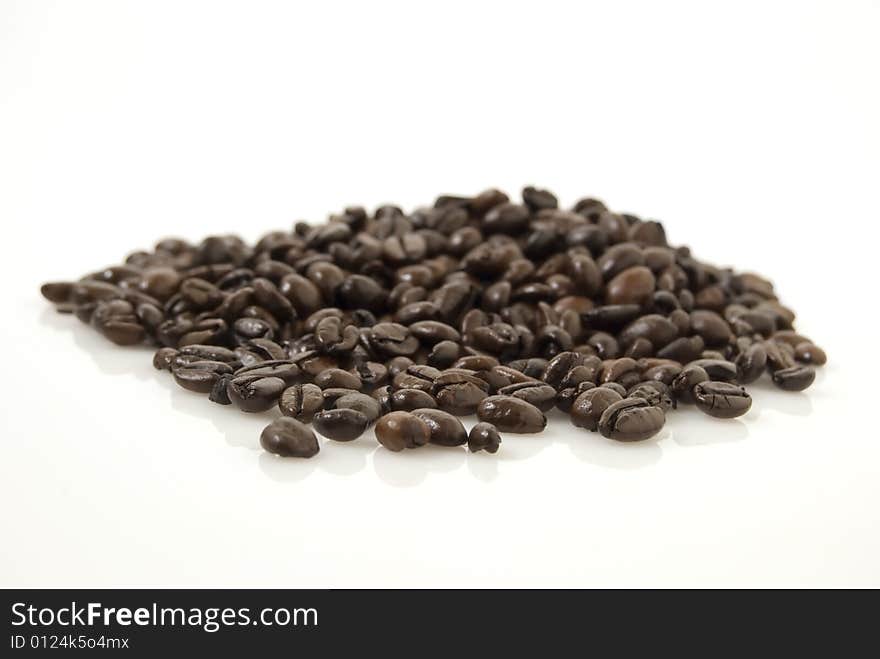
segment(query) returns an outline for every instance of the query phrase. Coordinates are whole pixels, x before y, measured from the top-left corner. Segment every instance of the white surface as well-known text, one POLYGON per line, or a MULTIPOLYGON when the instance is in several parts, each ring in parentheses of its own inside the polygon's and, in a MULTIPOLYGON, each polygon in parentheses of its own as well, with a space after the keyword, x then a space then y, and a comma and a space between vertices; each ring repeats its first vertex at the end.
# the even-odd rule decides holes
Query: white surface
POLYGON ((244 3, 4 2, 0 7, 0 215, 4 232, 2 338, 5 366, 0 464, 0 585, 601 586, 880 586, 880 490, 876 392, 876 275, 867 276, 863 258, 876 265, 880 137, 878 85, 880 7, 871 2, 694 4, 642 3, 449 3, 421 8, 414 3, 244 3), (674 413, 658 440, 628 447, 579 431, 560 418, 541 436, 506 436, 498 456, 428 448, 395 456, 365 438, 348 445, 326 443, 312 461, 276 460, 258 450, 258 435, 267 419, 248 417, 187 393, 150 367, 150 351, 114 347, 70 317, 56 315, 37 293, 42 280, 73 278, 171 233, 196 240, 213 231, 239 231, 250 240, 301 217, 317 220, 349 203, 429 203, 438 192, 474 192, 494 184, 514 193, 527 182, 553 188, 567 205, 584 193, 603 197, 612 207, 662 219, 673 242, 689 242, 699 257, 766 273, 800 316, 798 327, 826 348, 832 360, 812 390, 792 395, 753 385, 754 409, 741 420, 714 421, 692 410, 674 413))

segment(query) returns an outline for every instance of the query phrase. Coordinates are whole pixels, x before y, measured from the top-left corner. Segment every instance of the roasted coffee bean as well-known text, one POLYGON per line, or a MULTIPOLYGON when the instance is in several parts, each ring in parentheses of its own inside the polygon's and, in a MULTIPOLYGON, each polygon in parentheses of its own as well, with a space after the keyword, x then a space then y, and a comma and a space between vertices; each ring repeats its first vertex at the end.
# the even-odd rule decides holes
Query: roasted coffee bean
POLYGON ((626 394, 627 390, 624 386, 617 382, 606 382, 599 385, 599 388, 604 388, 609 389, 617 393, 623 398, 626 394))
POLYGON ((434 381, 432 387, 432 393, 439 408, 457 416, 463 416, 473 414, 476 410, 477 406, 488 394, 489 385, 484 381, 474 376, 452 370, 442 372, 434 381))
POLYGON ((691 337, 681 337, 674 340, 661 349, 657 351, 657 357, 674 360, 680 363, 685 364, 698 359, 705 347, 705 343, 701 336, 693 336, 691 337))
POLYGON ((739 354, 735 361, 737 372, 737 379, 739 383, 748 384, 758 379, 765 371, 767 360, 767 355, 763 343, 756 343, 751 345, 739 354))
POLYGON ((717 381, 733 382, 737 381, 738 375, 737 365, 721 358, 705 358, 691 361, 689 366, 698 366, 704 369, 708 375, 709 379, 717 381))
POLYGON ((650 380, 638 384, 630 388, 627 392, 627 398, 638 397, 648 401, 653 405, 658 406, 666 412, 676 407, 675 401, 670 395, 668 387, 662 383, 654 380, 650 380))
POLYGON ((222 362, 204 361, 195 361, 172 368, 172 373, 177 384, 184 388, 198 393, 209 394, 220 376, 233 374, 230 366, 222 362))
POLYGON ((319 412, 314 415, 312 423, 316 431, 323 436, 336 441, 351 441, 362 435, 369 424, 369 418, 358 410, 346 408, 338 408, 319 412))
POLYGON ((268 425, 262 432, 260 438, 261 445, 267 452, 276 454, 285 457, 298 457, 309 458, 319 453, 319 445, 314 432, 301 422, 289 417, 281 417, 268 425))
POLYGON ((622 271, 615 276, 607 283, 606 300, 608 304, 615 305, 637 304, 642 305, 652 298, 655 285, 655 278, 651 270, 643 266, 633 266, 622 271))
POLYGON ((227 394, 230 401, 243 411, 248 412, 263 412, 275 406, 287 384, 282 378, 268 376, 247 374, 248 375, 238 375, 229 381, 227 385, 227 394))
POLYGON ((304 423, 311 423, 313 416, 323 409, 324 401, 322 390, 316 385, 307 383, 293 385, 284 390, 279 398, 278 407, 283 415, 295 418, 304 423))
POLYGON ((694 401, 700 410, 711 416, 721 418, 733 418, 746 413, 751 408, 751 398, 743 387, 725 382, 706 381, 695 385, 692 390, 694 401))
POLYGON ((718 313, 707 310, 696 310, 690 313, 691 328, 694 333, 701 336, 708 346, 713 346, 722 345, 728 343, 732 337, 732 333, 727 323, 718 313))
POLYGON ((156 351, 153 358, 153 366, 158 370, 171 370, 173 359, 179 354, 176 349, 164 347, 156 351))
POLYGON ((602 414, 598 426, 599 432, 607 438, 625 442, 645 440, 657 434, 662 428, 665 423, 665 415, 662 409, 641 398, 636 397, 623 399, 608 406, 602 414))
POLYGON ((582 393, 596 387, 592 382, 583 382, 575 387, 569 387, 558 391, 556 398, 555 405, 557 409, 566 414, 569 414, 575 401, 582 393))
POLYGON ((346 388, 355 390, 359 390, 362 385, 362 381, 358 375, 339 368, 330 368, 316 375, 314 379, 314 383, 323 389, 330 388, 346 388))
POLYGON ((337 409, 352 409, 362 413, 367 419, 370 424, 380 417, 382 411, 379 402, 372 397, 366 394, 358 392, 354 392, 337 397, 333 405, 337 409))
POLYGON ((483 399, 477 408, 477 417, 482 421, 492 423, 500 432, 525 433, 534 433, 541 432, 546 426, 547 420, 541 410, 525 400, 513 396, 495 395, 483 399))
POLYGON ((391 410, 400 411, 410 411, 422 408, 437 408, 437 403, 433 397, 426 391, 414 388, 403 388, 395 391, 390 395, 389 406, 391 410))
POLYGON ((556 401, 557 391, 551 386, 543 383, 539 381, 531 382, 518 383, 506 386, 497 392, 501 395, 507 395, 516 397, 526 401, 533 405, 545 413, 554 407, 556 401))
POLYGON ((601 417, 605 410, 612 404, 622 400, 622 396, 617 392, 609 388, 601 387, 595 387, 581 393, 573 402, 570 409, 572 423, 576 426, 585 428, 591 431, 596 431, 601 417))
POLYGON ((801 342, 795 346, 795 358, 800 362, 805 364, 824 365, 827 361, 826 353, 819 347, 809 342, 801 342))
POLYGON ((700 366, 694 364, 690 364, 683 369, 678 376, 674 378, 670 386, 670 391, 677 401, 688 404, 693 404, 695 401, 693 390, 696 385, 709 381, 710 377, 706 370, 700 366))
POLYGON ((788 391, 801 391, 807 388, 814 382, 816 375, 815 370, 809 367, 801 366, 794 366, 775 370, 772 374, 772 379, 775 385, 781 389, 788 391))
POLYGON ((501 443, 501 437, 496 427, 489 423, 483 422, 479 422, 472 427, 468 435, 468 448, 471 453, 483 450, 493 454, 497 452, 501 443))
POLYGON ((431 436, 431 431, 428 425, 420 418, 408 412, 402 411, 393 411, 381 417, 376 424, 375 431, 376 437, 380 444, 389 450, 396 452, 409 448, 417 448, 428 443, 431 436))
POLYGON ((459 446, 467 443, 467 433, 461 421, 450 413, 438 409, 418 408, 410 413, 422 420, 428 427, 430 432, 430 443, 443 446, 459 446))

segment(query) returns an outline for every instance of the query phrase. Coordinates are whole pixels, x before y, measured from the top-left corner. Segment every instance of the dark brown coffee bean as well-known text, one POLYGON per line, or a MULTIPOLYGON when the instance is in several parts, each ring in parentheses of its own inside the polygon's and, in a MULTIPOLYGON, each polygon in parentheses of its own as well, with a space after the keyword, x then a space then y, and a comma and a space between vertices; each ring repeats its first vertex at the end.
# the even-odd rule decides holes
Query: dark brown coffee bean
POLYGON ((676 407, 676 402, 671 396, 668 387, 662 383, 655 380, 648 380, 631 387, 627 392, 627 398, 631 398, 636 397, 641 398, 662 409, 665 413, 676 407))
POLYGON ((801 342, 795 346, 795 358, 800 362, 805 364, 824 365, 827 361, 826 353, 819 347, 809 342, 801 342))
POLYGON ((309 458, 319 453, 319 445, 315 434, 304 424, 294 419, 287 417, 282 417, 272 422, 262 431, 260 439, 261 446, 268 452, 285 457, 298 457, 309 458))
POLYGON ((772 373, 772 378, 775 385, 781 389, 788 391, 801 391, 807 388, 814 382, 816 374, 813 368, 802 366, 795 366, 777 370, 772 373))
POLYGON ((279 398, 278 407, 283 415, 295 418, 304 423, 310 423, 315 414, 323 409, 324 401, 321 389, 313 383, 293 385, 284 390, 279 398))
POLYGON ((694 364, 690 364, 683 369, 679 375, 674 378, 670 386, 671 393, 679 402, 689 404, 695 403, 693 390, 695 386, 701 383, 709 381, 710 377, 706 370, 699 366, 694 364))
POLYGON ((655 278, 651 270, 643 266, 633 266, 620 272, 607 283, 606 300, 607 304, 616 305, 635 304, 642 305, 652 298, 655 285, 655 278))
POLYGON ((700 410, 711 416, 719 418, 733 418, 746 413, 751 408, 751 398, 743 387, 733 384, 722 382, 705 381, 695 385, 692 390, 695 403, 700 410))
POLYGON ((657 351, 657 356, 661 358, 674 360, 682 364, 686 364, 699 358, 705 347, 705 342, 701 336, 694 336, 690 337, 681 337, 674 340, 661 349, 657 351))
POLYGON ((617 393, 623 398, 626 394, 627 389, 621 384, 617 382, 606 382, 599 385, 598 388, 604 388, 609 389, 617 393))
POLYGON ((467 432, 459 419, 449 413, 439 409, 419 408, 410 413, 422 420, 428 426, 430 433, 429 443, 444 446, 459 446, 467 443, 467 432))
POLYGON ((405 388, 394 391, 390 396, 389 405, 391 410, 400 411, 411 411, 422 408, 437 408, 437 403, 433 397, 426 391, 414 388, 405 388))
POLYGON ((473 453, 483 450, 493 454, 497 452, 501 443, 501 438, 496 427, 489 423, 481 422, 473 426, 468 435, 468 450, 473 453))
POLYGON ((576 426, 585 428, 591 431, 596 431, 601 417, 605 410, 612 404, 622 400, 622 396, 616 391, 603 387, 596 387, 588 390, 580 394, 573 402, 570 411, 572 423, 576 426))
POLYGON ((696 310, 690 313, 691 328, 694 333, 700 335, 708 346, 716 346, 725 344, 731 341, 733 335, 727 322, 716 312, 705 310, 696 310))
POLYGON ((238 375, 227 383, 227 394, 230 401, 243 411, 248 412, 262 412, 272 408, 277 404, 282 393, 288 385, 282 378, 268 376, 247 374, 249 375, 238 375))
POLYGON ((546 426, 547 420, 543 413, 538 408, 524 400, 512 396, 496 395, 483 399, 477 408, 477 415, 480 421, 492 423, 500 432, 525 433, 534 433, 541 432, 546 426))
POLYGON ((367 419, 370 424, 381 416, 382 411, 379 402, 371 396, 363 393, 356 392, 343 395, 337 398, 334 403, 334 408, 339 409, 352 409, 362 413, 367 419))
POLYGON ((645 440, 657 434, 662 428, 665 423, 665 415, 662 409, 641 398, 628 398, 611 404, 606 408, 601 417, 598 426, 599 432, 607 438, 625 442, 645 440))
POLYGON ((711 380, 719 381, 732 382, 737 381, 738 375, 738 370, 735 364, 723 359, 717 358, 706 358, 692 361, 688 366, 697 366, 703 368, 706 372, 711 380))
POLYGON ((342 408, 322 411, 314 415, 312 423, 316 431, 323 436, 336 441, 351 441, 361 436, 369 424, 369 419, 362 412, 352 409, 342 408))
POLYGON ((526 401, 533 405, 543 412, 547 412, 554 407, 556 401, 557 391, 552 386, 536 381, 509 385, 499 390, 497 394, 513 396, 526 401))
POLYGON ((476 377, 455 371, 445 371, 433 381, 432 392, 439 408, 457 416, 463 416, 473 414, 476 410, 477 406, 488 394, 489 387, 486 382, 476 377))
POLYGON ((359 390, 362 385, 362 381, 358 375, 339 368, 330 368, 316 375, 314 379, 314 383, 323 389, 330 388, 346 388, 355 390, 359 390))
POLYGON ((763 343, 755 343, 747 348, 739 354, 735 361, 738 381, 743 384, 748 384, 758 379, 765 371, 767 360, 767 355, 763 343))
POLYGON ((402 411, 395 411, 382 416, 378 421, 375 428, 376 437, 380 444, 389 450, 396 452, 409 448, 417 448, 428 443, 430 439, 431 433, 429 426, 420 418, 408 412, 402 411))

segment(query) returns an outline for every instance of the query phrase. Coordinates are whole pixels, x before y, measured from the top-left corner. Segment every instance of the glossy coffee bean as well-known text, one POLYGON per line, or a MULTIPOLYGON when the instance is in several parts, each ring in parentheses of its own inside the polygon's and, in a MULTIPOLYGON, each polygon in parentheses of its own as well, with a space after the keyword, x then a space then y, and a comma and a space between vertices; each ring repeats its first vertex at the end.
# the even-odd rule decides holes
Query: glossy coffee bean
POLYGON ((278 407, 283 415, 295 418, 304 423, 310 423, 315 414, 323 409, 324 401, 322 390, 316 385, 307 383, 293 385, 285 389, 279 398, 278 407))
POLYGON ((578 396, 573 403, 570 411, 572 423, 576 426, 585 428, 591 431, 596 431, 602 415, 610 405, 623 399, 619 393, 609 388, 599 387, 590 389, 578 396))
POLYGON ((337 409, 350 409, 358 411, 366 417, 369 423, 376 421, 381 415, 382 411, 379 402, 372 397, 366 394, 358 392, 354 392, 340 396, 334 400, 333 407, 337 409))
POLYGON ((772 373, 772 379, 774 384, 779 388, 788 391, 802 391, 812 385, 816 376, 815 370, 809 367, 801 366, 795 366, 777 370, 772 373))
POLYGON ((431 432, 429 426, 419 417, 408 412, 400 411, 395 411, 382 416, 378 421, 375 428, 376 437, 380 444, 389 450, 396 452, 409 448, 416 448, 429 443, 431 432))
POLYGON ((286 389, 287 385, 283 379, 276 377, 257 375, 240 375, 230 380, 227 385, 227 393, 229 400, 241 410, 247 412, 262 412, 270 409, 277 404, 282 393, 286 389))
POLYGON ((665 423, 665 415, 662 409, 641 398, 627 398, 609 405, 603 413, 599 421, 598 430, 605 437, 623 442, 640 441, 647 439, 657 434, 662 428, 665 423))
POLYGON ((819 347, 809 342, 801 342, 795 346, 795 358, 800 362, 805 364, 824 365, 827 361, 826 353, 819 347))
POLYGON ((261 445, 267 452, 279 455, 283 457, 300 457, 307 458, 312 457, 319 452, 319 445, 314 432, 301 422, 289 417, 281 417, 268 425, 262 432, 260 438, 261 445))
POLYGON ((493 454, 497 452, 501 443, 501 437, 496 427, 489 423, 483 422, 479 422, 472 427, 468 435, 468 448, 471 453, 483 450, 493 454))
POLYGON ((428 427, 430 432, 430 443, 443 446, 459 446, 467 443, 467 433, 461 421, 450 413, 438 409, 418 408, 410 413, 422 420, 428 427))
POLYGON ((323 389, 330 388, 346 388, 355 390, 359 390, 362 385, 361 379, 357 374, 338 368, 329 368, 316 375, 314 379, 314 383, 323 389))
POLYGON ((737 356, 735 363, 737 371, 737 379, 740 384, 748 384, 758 379, 765 371, 767 360, 767 355, 763 343, 755 343, 748 347, 737 356))
POLYGON ((504 395, 508 395, 516 397, 526 401, 533 405, 543 412, 547 412, 554 407, 558 391, 551 386, 538 381, 534 382, 528 382, 511 384, 499 390, 497 394, 504 395))
POLYGON ((692 390, 694 400, 698 409, 713 417, 722 418, 733 418, 746 413, 751 408, 751 398, 743 387, 725 382, 706 381, 695 385, 692 390))
POLYGON ((316 431, 323 436, 336 441, 351 441, 361 436, 369 424, 369 419, 362 412, 352 409, 343 408, 322 411, 314 415, 312 423, 316 431))
POLYGON ((692 363, 684 368, 679 375, 674 378, 670 386, 670 394, 679 402, 689 404, 694 404, 695 400, 693 390, 696 385, 709 381, 710 377, 706 370, 700 366, 692 363))
POLYGON ((530 403, 514 396, 496 395, 483 399, 477 408, 477 416, 480 421, 491 423, 501 432, 522 433, 534 433, 541 432, 546 426, 547 420, 542 411, 530 403))

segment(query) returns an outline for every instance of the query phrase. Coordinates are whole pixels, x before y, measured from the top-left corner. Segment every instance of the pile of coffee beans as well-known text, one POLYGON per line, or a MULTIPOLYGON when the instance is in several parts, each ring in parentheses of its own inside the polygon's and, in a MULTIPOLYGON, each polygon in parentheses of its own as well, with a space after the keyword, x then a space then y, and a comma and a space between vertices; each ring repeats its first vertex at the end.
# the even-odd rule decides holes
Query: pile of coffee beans
POLYGON ((342 443, 356 439, 374 424, 377 441, 392 452, 434 444, 495 453, 501 442, 500 433, 540 433, 547 424, 546 414, 555 408, 570 416, 573 425, 624 442, 647 440, 659 432, 669 412, 684 403, 720 419, 747 413, 752 400, 744 387, 767 372, 777 388, 793 392, 807 388, 826 359, 824 351, 794 329, 795 312, 780 303, 768 279, 700 262, 687 247, 670 247, 661 223, 610 211, 600 200, 585 198, 563 211, 552 193, 527 186, 519 203, 494 188, 471 197, 445 196, 410 213, 386 204, 372 212, 351 206, 318 227, 298 221, 291 232, 272 232, 251 246, 235 235, 211 236, 197 244, 173 238, 73 282, 45 283, 41 293, 62 312, 71 313, 118 345, 154 344, 154 367, 169 371, 179 386, 252 414, 278 408, 282 415, 266 427, 259 440, 266 451, 284 456, 311 457, 320 451, 315 432, 342 443), (459 417, 472 415, 480 421, 468 432, 459 417))

